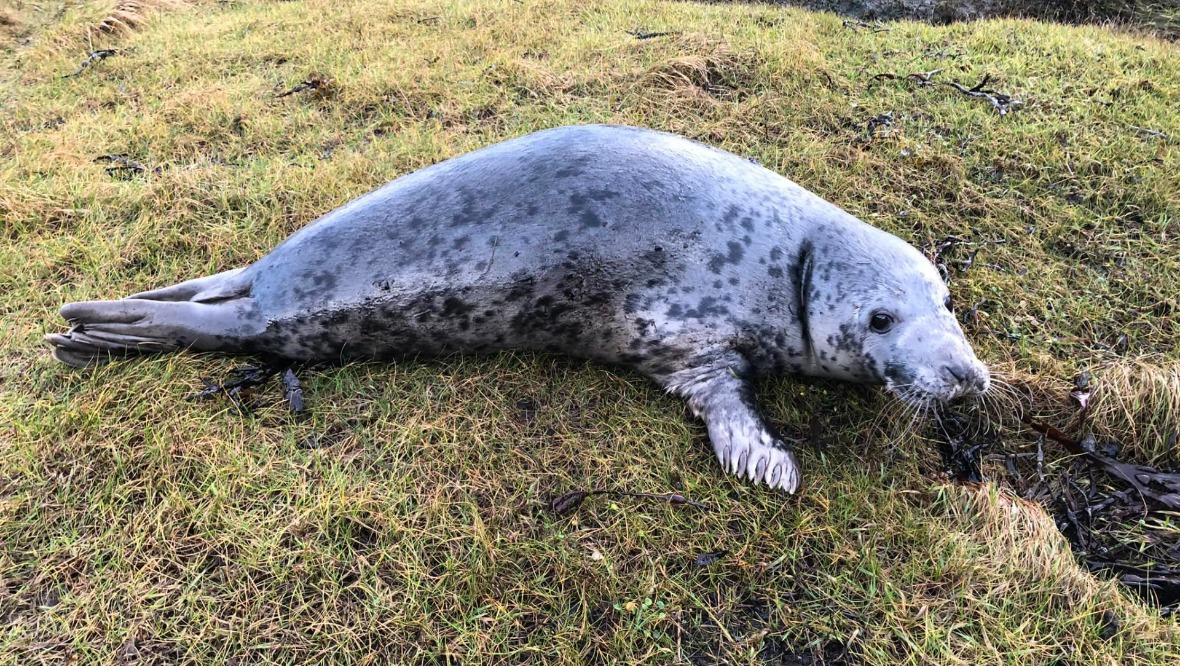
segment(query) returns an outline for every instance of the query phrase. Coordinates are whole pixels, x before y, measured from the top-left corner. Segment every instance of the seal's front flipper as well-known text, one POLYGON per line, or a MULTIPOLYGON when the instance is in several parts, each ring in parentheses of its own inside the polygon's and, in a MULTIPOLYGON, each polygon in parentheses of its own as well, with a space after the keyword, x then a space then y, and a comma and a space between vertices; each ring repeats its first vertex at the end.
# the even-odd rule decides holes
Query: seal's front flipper
POLYGON ((748 369, 748 363, 736 353, 728 352, 702 365, 675 372, 659 380, 671 391, 686 398, 694 413, 705 420, 715 452, 722 465, 729 473, 793 493, 797 490, 801 478, 798 464, 791 449, 773 434, 753 405, 752 392, 744 375, 748 369))
POLYGON ((45 342, 52 347, 55 358, 71 367, 86 367, 118 357, 136 354, 175 351, 186 348, 209 351, 227 348, 237 348, 264 327, 252 299, 244 298, 224 302, 160 301, 129 298, 115 301, 99 301, 72 303, 61 308, 61 315, 73 325, 67 333, 45 335, 45 342))

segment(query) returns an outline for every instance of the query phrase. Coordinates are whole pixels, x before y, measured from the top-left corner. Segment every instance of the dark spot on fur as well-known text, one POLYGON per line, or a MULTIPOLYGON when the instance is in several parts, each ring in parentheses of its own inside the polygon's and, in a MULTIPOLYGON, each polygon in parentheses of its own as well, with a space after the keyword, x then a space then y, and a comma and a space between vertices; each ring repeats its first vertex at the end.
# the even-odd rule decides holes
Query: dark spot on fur
MULTIPOLYGON (((696 307, 683 313, 686 318, 701 319, 716 317, 720 317, 728 313, 728 309, 718 303, 717 299, 713 297, 703 297, 696 307)), ((669 314, 672 314, 670 309, 669 314)))
POLYGON ((627 298, 623 299, 623 312, 630 314, 634 314, 640 310, 640 295, 636 294, 627 294, 627 298))
POLYGON ((443 303, 442 315, 447 317, 458 316, 462 316, 467 314, 474 310, 476 306, 471 304, 466 303, 459 299, 453 296, 445 299, 443 303))
POLYGON ((722 221, 727 227, 732 227, 741 213, 741 211, 739 207, 735 205, 731 205, 724 214, 722 221))
POLYGON ((715 254, 708 263, 709 270, 715 274, 719 274, 723 266, 727 264, 732 264, 736 265, 740 263, 744 255, 744 250, 741 244, 735 241, 731 241, 726 244, 729 251, 727 255, 715 254))
MULTIPOLYGON (((554 172, 554 176, 558 178, 569 178, 581 176, 585 173, 585 167, 592 158, 587 155, 583 155, 570 160, 570 162, 554 172)), ((552 167, 548 164, 541 165, 547 170, 552 167)))
POLYGON ((829 345, 840 351, 850 352, 855 354, 859 354, 862 346, 862 332, 859 325, 854 323, 844 323, 839 326, 840 333, 839 337, 833 336, 829 340, 829 345))
POLYGON ((320 271, 313 276, 312 281, 313 285, 318 289, 325 291, 329 291, 335 288, 337 283, 336 275, 326 271, 320 271))
POLYGON ((580 217, 580 221, 583 227, 588 228, 596 228, 605 226, 605 222, 594 212, 589 210, 584 210, 580 217))

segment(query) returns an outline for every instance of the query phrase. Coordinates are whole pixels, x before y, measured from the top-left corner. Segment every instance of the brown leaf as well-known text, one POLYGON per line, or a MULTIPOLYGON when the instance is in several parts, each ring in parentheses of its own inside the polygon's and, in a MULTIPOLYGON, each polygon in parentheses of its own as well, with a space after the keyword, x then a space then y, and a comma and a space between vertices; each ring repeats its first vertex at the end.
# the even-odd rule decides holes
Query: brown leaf
POLYGON ((728 554, 728 550, 721 550, 699 554, 696 559, 696 566, 701 567, 706 567, 728 554))
POLYGON ((583 491, 573 491, 553 499, 550 504, 551 510, 558 515, 564 515, 577 509, 583 502, 590 493, 583 491))

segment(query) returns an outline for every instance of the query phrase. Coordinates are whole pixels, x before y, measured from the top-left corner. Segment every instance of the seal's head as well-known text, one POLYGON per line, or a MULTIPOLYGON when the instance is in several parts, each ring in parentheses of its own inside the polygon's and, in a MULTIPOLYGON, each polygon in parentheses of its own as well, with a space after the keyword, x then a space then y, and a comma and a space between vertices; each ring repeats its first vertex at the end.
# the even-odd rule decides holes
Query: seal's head
POLYGON ((935 267, 919 251, 897 237, 870 226, 871 233, 833 237, 821 244, 813 243, 806 264, 799 269, 804 272, 801 299, 805 303, 813 363, 818 366, 817 374, 884 383, 885 387, 910 405, 919 406, 985 393, 991 383, 988 369, 975 355, 956 319, 948 290, 935 267))

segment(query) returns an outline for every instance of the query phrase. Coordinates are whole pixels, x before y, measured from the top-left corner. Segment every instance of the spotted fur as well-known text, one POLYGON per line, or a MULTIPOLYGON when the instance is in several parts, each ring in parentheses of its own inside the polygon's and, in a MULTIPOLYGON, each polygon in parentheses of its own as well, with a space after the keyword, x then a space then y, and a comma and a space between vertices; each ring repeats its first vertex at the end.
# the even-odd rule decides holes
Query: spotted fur
POLYGON ((253 353, 288 359, 390 358, 513 349, 547 350, 634 368, 685 399, 706 422, 717 456, 728 471, 793 492, 800 481, 795 456, 767 424, 751 400, 749 379, 760 374, 795 373, 886 384, 910 401, 943 400, 987 389, 988 375, 943 304, 948 294, 933 265, 906 242, 858 220, 778 174, 732 154, 671 134, 628 127, 587 125, 551 129, 510 140, 410 173, 319 218, 248 267, 117 300, 68 304, 61 314, 74 325, 68 333, 46 336, 58 360, 81 367, 120 354, 186 349, 253 353), (877 312, 889 312, 896 325, 887 333, 872 332, 868 324, 877 312))

